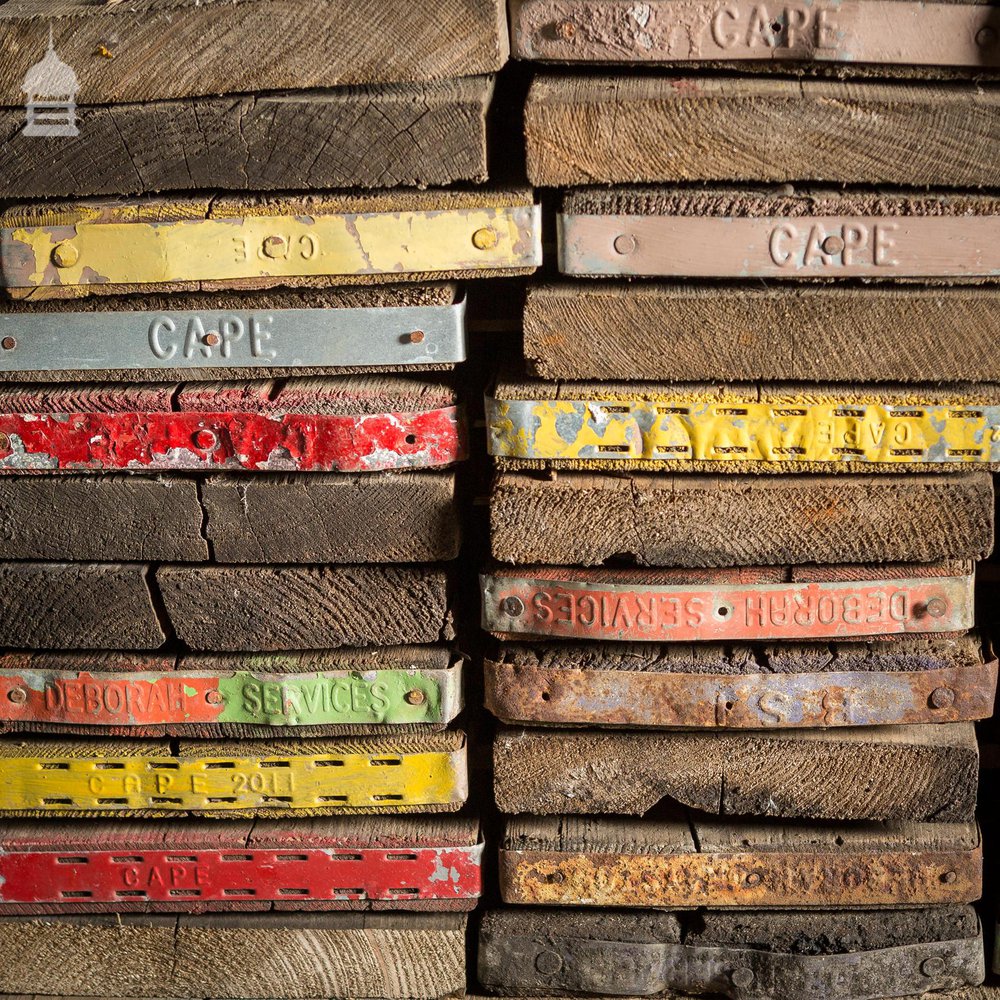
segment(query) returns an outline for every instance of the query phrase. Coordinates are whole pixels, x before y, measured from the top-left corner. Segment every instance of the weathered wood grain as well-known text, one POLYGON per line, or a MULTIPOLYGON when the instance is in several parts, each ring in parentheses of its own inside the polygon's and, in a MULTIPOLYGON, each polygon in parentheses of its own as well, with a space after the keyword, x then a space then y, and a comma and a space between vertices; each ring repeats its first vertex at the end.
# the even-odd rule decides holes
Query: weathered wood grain
POLYGON ((691 285, 659 283, 562 283, 529 287, 524 314, 524 350, 530 374, 549 380, 606 379, 624 381, 658 379, 681 381, 764 379, 803 381, 911 382, 1000 381, 1000 360, 992 349, 991 331, 1000 321, 1000 290, 986 287, 871 286, 691 285))
POLYGON ((203 512, 199 500, 199 485, 195 479, 115 476, 45 477, 1 476, 0 481, 0 559, 91 561, 207 561, 211 547, 201 531, 203 512))
POLYGON ((560 814, 645 814, 664 797, 714 814, 837 819, 968 821, 974 816, 979 756, 971 723, 936 726, 877 727, 873 729, 804 730, 747 735, 727 733, 584 732, 511 729, 499 732, 494 745, 495 789, 498 808, 507 813, 560 814))
POLYGON ((390 82, 431 80, 495 72, 504 64, 509 49, 502 0, 435 0, 421 4, 399 3, 375 11, 352 0, 333 0, 319 7, 305 0, 243 0, 234 4, 188 0, 140 0, 123 5, 92 5, 83 0, 62 0, 55 5, 25 0, 8 0, 0 26, 0 105, 23 106, 22 84, 28 69, 44 55, 51 34, 57 55, 74 70, 79 84, 77 101, 86 104, 390 82))
POLYGON ((198 998, 223 1000, 236 995, 252 1000, 381 997, 391 1000, 430 1000, 462 993, 465 987, 465 916, 457 914, 334 914, 298 915, 261 914, 193 917, 10 917, 0 920, 0 989, 7 993, 40 993, 57 996, 198 998))
POLYGON ((0 646, 20 648, 78 649, 157 649, 168 636, 150 592, 150 567, 140 564, 1 562, 0 567, 0 605, 5 611, 0 617, 0 646))
POLYGON ((199 489, 207 519, 205 528, 215 559, 224 563, 391 563, 432 562, 456 558, 460 547, 460 519, 456 503, 454 474, 412 471, 393 474, 267 478, 209 477, 199 489))
POLYGON ((285 567, 220 567, 167 566, 156 569, 155 579, 167 613, 178 638, 192 649, 211 651, 259 651, 381 645, 432 643, 453 637, 444 572, 432 568, 358 565, 354 566, 285 567))
MULTIPOLYGON (((232 292, 182 292, 174 294, 113 296, 68 300, 60 299, 20 302, 0 298, 0 318, 16 319, 26 313, 66 318, 65 337, 73 337, 80 319, 91 313, 116 313, 121 323, 121 341, 133 339, 148 344, 149 328, 137 318, 150 313, 173 319, 187 312, 214 316, 216 324, 235 314, 265 317, 276 310, 304 310, 361 309, 378 310, 391 336, 402 337, 412 330, 393 312, 408 307, 448 307, 460 300, 456 284, 442 282, 428 284, 232 292)), ((168 368, 164 367, 44 370, 34 372, 27 363, 0 373, 0 382, 148 382, 232 379, 252 379, 376 372, 387 367, 259 367, 241 366, 251 349, 244 337, 242 356, 232 356, 232 366, 218 365, 219 356, 215 353, 212 366, 168 368)), ((408 365, 405 370, 414 372, 454 368, 452 363, 408 365)), ((181 324, 169 346, 185 343, 187 329, 181 324)), ((203 343, 192 349, 193 357, 201 357, 206 349, 203 343)), ((19 351, 20 344, 3 346, 4 352, 19 351)))
POLYGON ((483 182, 487 179, 486 114, 492 94, 492 79, 479 77, 444 82, 244 96, 186 98, 182 100, 76 106, 78 136, 48 138, 23 134, 24 107, 0 108, 0 135, 11 137, 0 148, 0 198, 70 197, 213 189, 258 191, 352 187, 375 188, 443 186, 462 181, 483 182))
POLYGON ((534 80, 525 110, 528 177, 537 186, 569 186, 598 183, 646 183, 692 181, 821 182, 972 187, 996 185, 1000 176, 996 152, 1000 145, 1000 89, 984 89, 973 84, 919 84, 746 78, 609 75, 583 77, 545 74, 534 80), (964 150, 960 158, 949 154, 954 147, 964 150))
POLYGON ((993 548, 993 492, 990 474, 978 473, 949 476, 856 476, 832 478, 808 475, 771 478, 732 476, 620 475, 569 473, 548 477, 503 472, 495 478, 490 497, 491 549, 495 559, 512 563, 599 565, 612 561, 647 566, 717 566, 878 561, 929 562, 946 558, 983 559, 993 548))
POLYGON ((982 895, 982 841, 976 823, 821 824, 793 825, 771 822, 706 821, 697 816, 679 816, 666 820, 579 817, 518 817, 507 822, 500 855, 500 886, 504 901, 511 904, 638 908, 739 907, 776 907, 795 908, 933 905, 975 902, 982 895))
POLYGON ((411 471, 398 474, 215 476, 205 478, 106 475, 42 478, 23 476, 0 476, 0 559, 89 561, 263 563, 389 563, 432 562, 456 558, 460 542, 454 474, 411 471))

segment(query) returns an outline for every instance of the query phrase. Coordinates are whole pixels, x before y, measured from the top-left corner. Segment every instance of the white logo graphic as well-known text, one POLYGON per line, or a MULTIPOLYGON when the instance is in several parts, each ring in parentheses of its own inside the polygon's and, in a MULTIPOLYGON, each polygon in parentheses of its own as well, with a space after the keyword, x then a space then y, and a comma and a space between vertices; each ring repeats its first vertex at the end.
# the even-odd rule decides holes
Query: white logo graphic
POLYGON ((27 96, 25 136, 46 137, 72 137, 80 134, 76 124, 76 95, 79 89, 79 83, 73 70, 58 57, 53 46, 52 32, 50 27, 48 48, 42 59, 27 71, 22 87, 27 96))

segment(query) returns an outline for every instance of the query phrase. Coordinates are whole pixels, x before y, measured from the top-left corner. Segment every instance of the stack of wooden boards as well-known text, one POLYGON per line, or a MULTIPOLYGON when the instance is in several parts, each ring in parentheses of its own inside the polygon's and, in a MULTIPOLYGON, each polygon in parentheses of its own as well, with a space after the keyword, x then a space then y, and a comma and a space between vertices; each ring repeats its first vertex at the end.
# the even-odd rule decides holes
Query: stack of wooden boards
POLYGON ((502 376, 486 404, 489 447, 498 468, 489 505, 494 566, 482 577, 483 623, 499 642, 486 664, 487 705, 503 722, 494 757, 497 805, 509 816, 499 862, 503 906, 484 915, 478 963, 482 987, 504 996, 721 994, 736 998, 871 998, 975 986, 984 980, 983 936, 972 904, 982 893, 982 851, 975 816, 979 756, 972 722, 992 715, 998 664, 974 628, 973 565, 993 548, 993 492, 989 472, 1000 466, 1000 373, 987 345, 998 318, 996 234, 1000 204, 991 195, 953 192, 1000 182, 1000 90, 993 84, 876 81, 947 61, 955 79, 997 62, 994 8, 941 4, 760 5, 600 0, 523 0, 512 5, 515 55, 575 65, 538 72, 525 113, 529 178, 535 186, 562 188, 557 280, 530 288, 524 318, 525 372, 502 376), (683 75, 675 64, 716 60, 743 75, 683 75), (869 79, 812 78, 828 62, 846 77, 858 60, 869 79))
POLYGON ((348 0, 217 3, 153 0, 103 6, 72 0, 57 10, 11 0, 0 18, 0 100, 7 139, 0 153, 0 512, 0 816, 0 993, 67 996, 437 998, 466 990, 465 914, 480 895, 480 826, 468 799, 466 735, 453 725, 462 707, 463 658, 454 647, 450 587, 461 540, 454 468, 467 456, 466 427, 458 392, 446 374, 465 359, 464 297, 454 280, 531 272, 539 262, 539 233, 531 193, 440 186, 486 180, 485 119, 494 74, 506 59, 504 14, 495 0, 388 5, 377 21, 348 0), (33 62, 70 66, 78 85, 76 137, 29 135, 19 89, 33 62))

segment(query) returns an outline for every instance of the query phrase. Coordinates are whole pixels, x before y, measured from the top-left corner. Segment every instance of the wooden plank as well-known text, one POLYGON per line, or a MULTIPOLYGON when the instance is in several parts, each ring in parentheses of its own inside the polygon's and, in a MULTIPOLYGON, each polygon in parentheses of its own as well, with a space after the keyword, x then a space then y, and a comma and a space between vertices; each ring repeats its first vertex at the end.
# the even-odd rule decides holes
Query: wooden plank
POLYGON ((981 70, 1000 64, 995 8, 985 3, 971 3, 850 0, 822 8, 806 3, 791 3, 774 17, 752 0, 681 2, 677 0, 650 0, 637 9, 629 0, 511 0, 512 49, 517 58, 556 62, 587 63, 678 64, 703 63, 741 69, 813 70, 835 62, 839 73, 871 73, 875 66, 902 68, 919 67, 932 74, 947 66, 981 70))
POLYGON ((815 729, 766 732, 752 735, 722 732, 688 733, 503 730, 494 743, 495 791, 500 811, 543 815, 616 813, 641 816, 665 798, 715 814, 846 820, 903 820, 967 822, 974 816, 979 756, 971 723, 947 725, 864 728, 827 731, 815 729))
POLYGON ((0 520, 9 527, 0 539, 0 559, 208 562, 233 563, 434 562, 456 558, 460 545, 454 474, 413 471, 398 474, 356 475, 323 474, 280 476, 267 473, 251 479, 215 475, 200 479, 122 475, 56 477, 0 476, 0 520))
POLYGON ((421 567, 386 566, 244 567, 165 565, 155 569, 145 564, 25 562, 0 562, 0 603, 7 609, 0 623, 0 646, 36 649, 157 649, 171 633, 192 649, 210 651, 274 651, 362 646, 432 643, 452 638, 445 572, 421 567))
POLYGON ((103 653, 8 653, 0 656, 0 730, 112 736, 173 736, 270 738, 286 730, 302 736, 386 733, 445 728, 462 710, 463 659, 443 647, 391 646, 335 651, 265 655, 200 655, 103 653))
POLYGON ((83 0, 62 0, 56 7, 27 0, 9 0, 0 27, 0 105, 23 106, 25 73, 45 53, 50 36, 59 58, 73 69, 79 88, 76 97, 80 104, 114 103, 209 95, 304 89, 355 84, 432 80, 496 72, 505 62, 508 48, 504 7, 500 0, 436 0, 417 6, 406 4, 375 16, 350 0, 333 0, 321 10, 302 0, 244 0, 230 9, 193 0, 142 0, 124 7, 96 7, 83 0), (167 67, 162 39, 170 34, 169 72, 156 72, 167 67))
POLYGON ((0 474, 102 470, 143 471, 196 470, 200 471, 363 472, 448 466, 464 459, 466 451, 464 417, 451 386, 371 374, 333 379, 312 378, 272 381, 142 385, 0 386, 0 474))
POLYGON ((703 911, 696 915, 660 911, 644 912, 504 909, 484 913, 479 936, 479 980, 489 992, 512 996, 558 994, 674 996, 706 994, 733 998, 771 995, 796 1000, 815 995, 834 1000, 855 1000, 983 982, 982 932, 975 911, 969 906, 941 906, 921 909, 865 911, 836 910, 823 912, 703 911))
POLYGON ((757 78, 683 78, 675 76, 604 75, 583 77, 543 74, 534 79, 525 110, 528 177, 534 185, 560 187, 600 183, 614 184, 703 181, 786 182, 789 177, 797 181, 954 187, 996 186, 1000 178, 995 152, 1000 146, 1000 90, 956 83, 899 83, 757 78), (963 148, 962 158, 947 155, 952 148, 963 148))
POLYGON ((541 263, 540 209, 529 190, 447 190, 419 191, 402 189, 380 194, 363 194, 186 196, 157 199, 47 203, 11 208, 0 214, 0 284, 16 299, 75 298, 105 294, 378 284, 532 273, 541 263))
POLYGON ((70 197, 213 189, 258 191, 352 187, 375 188, 443 186, 462 181, 486 182, 486 114, 492 94, 492 79, 477 77, 432 83, 241 96, 191 98, 123 104, 103 103, 76 107, 77 136, 50 137, 24 135, 24 107, 0 108, 0 134, 12 136, 0 150, 0 198, 70 197))
POLYGON ((991 477, 983 472, 948 476, 744 477, 563 473, 550 478, 522 473, 498 473, 490 494, 491 551, 502 562, 599 566, 610 560, 644 566, 707 567, 743 565, 893 561, 924 563, 947 558, 982 559, 992 550, 994 501, 991 477))
POLYGON ((1000 386, 985 384, 914 388, 895 385, 697 384, 513 381, 500 380, 486 399, 487 445, 500 468, 604 469, 709 472, 873 472, 957 471, 964 463, 1000 469, 1000 386))
POLYGON ((460 545, 460 521, 456 504, 454 473, 408 472, 370 476, 329 476, 247 479, 232 477, 209 477, 201 487, 201 500, 207 516, 206 532, 217 560, 224 563, 278 562, 287 563, 367 562, 388 563, 433 562, 457 558, 460 545))
POLYGON ((464 300, 453 283, 395 286, 146 295, 23 302, 0 300, 0 382, 142 382, 272 378, 368 372, 390 369, 412 372, 451 369, 464 359, 464 300), (303 340, 308 334, 312 342, 303 350, 303 340))
POLYGON ((0 826, 0 914, 124 912, 167 912, 196 913, 239 910, 472 910, 481 892, 480 864, 483 851, 478 820, 453 816, 304 819, 296 822, 278 820, 215 822, 199 820, 150 823, 110 821, 60 825, 45 822, 9 821, 0 826))
POLYGON ((1000 273, 1000 251, 997 242, 1000 202, 989 195, 836 193, 808 190, 748 191, 722 188, 692 191, 664 187, 579 190, 566 195, 560 220, 560 272, 580 276, 643 276, 804 279, 862 277, 883 279, 916 278, 993 279, 1000 273))
POLYGON ((673 381, 748 380, 891 382, 1000 382, 1000 360, 992 351, 989 331, 1000 322, 1000 290, 986 287, 873 286, 710 286, 657 283, 561 283, 529 287, 524 316, 524 349, 530 375, 549 380, 673 381))
POLYGON ((343 914, 260 914, 205 916, 171 916, 7 917, 0 921, 0 987, 7 993, 39 992, 52 996, 147 998, 224 1000, 236 993, 250 1000, 307 1000, 318 997, 340 1000, 373 995, 393 1000, 434 1000, 464 992, 466 916, 459 914, 343 914))
POLYGON ((506 644, 484 661, 486 706, 504 722, 537 725, 636 726, 645 728, 756 729, 898 725, 982 720, 992 715, 997 683, 997 664, 990 650, 988 663, 979 636, 972 635, 949 638, 907 638, 884 642, 784 643, 760 647, 701 644, 613 644, 587 643, 528 646, 506 644))
POLYGON ((5 609, 0 618, 0 646, 19 648, 94 649, 132 648, 137 649, 157 649, 168 638, 150 591, 150 568, 141 564, 0 562, 0 605, 5 609))
POLYGON ((166 818, 193 815, 225 818, 311 816, 456 811, 465 803, 468 793, 465 733, 456 731, 371 737, 306 738, 294 737, 262 741, 216 740, 177 741, 127 738, 65 740, 41 737, 8 737, 0 741, 5 781, 0 791, 0 816, 15 818, 60 817, 166 818))
POLYGON ((500 855, 500 888, 507 904, 644 908, 750 907, 835 908, 973 903, 982 895, 982 843, 975 823, 828 824, 801 826, 769 822, 707 821, 693 816, 661 821, 567 817, 508 819, 500 855))
POLYGON ((662 641, 681 642, 839 639, 965 633, 975 625, 972 563, 936 563, 743 568, 698 570, 665 568, 647 569, 588 569, 536 566, 494 570, 480 575, 482 626, 500 638, 531 636, 578 640, 635 642, 662 641))
POLYGON ((176 636, 191 649, 211 651, 251 651, 325 649, 347 646, 358 646, 432 643, 453 638, 447 595, 447 579, 445 571, 418 567, 360 565, 309 567, 224 567, 164 566, 155 571, 156 584, 176 636))

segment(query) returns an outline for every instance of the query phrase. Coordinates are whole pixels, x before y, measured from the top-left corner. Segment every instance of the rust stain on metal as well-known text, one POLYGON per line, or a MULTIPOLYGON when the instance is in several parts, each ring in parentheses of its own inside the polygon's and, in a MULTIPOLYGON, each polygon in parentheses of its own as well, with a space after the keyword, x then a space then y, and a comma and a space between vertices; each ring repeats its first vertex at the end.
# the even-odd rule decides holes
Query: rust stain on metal
POLYGON ((971 850, 842 852, 756 851, 725 853, 684 853, 645 855, 503 850, 501 854, 501 889, 505 903, 527 904, 624 907, 780 907, 924 905, 973 902, 982 892, 982 844, 971 850))
POLYGON ((485 663, 486 703, 491 712, 503 720, 515 723, 727 729, 796 728, 942 723, 985 719, 992 716, 997 684, 998 661, 944 669, 905 671, 841 671, 796 673, 714 674, 612 669, 582 669, 517 665, 488 659, 485 663))

